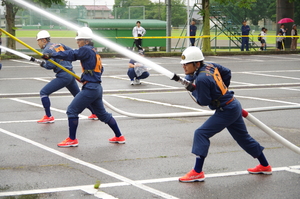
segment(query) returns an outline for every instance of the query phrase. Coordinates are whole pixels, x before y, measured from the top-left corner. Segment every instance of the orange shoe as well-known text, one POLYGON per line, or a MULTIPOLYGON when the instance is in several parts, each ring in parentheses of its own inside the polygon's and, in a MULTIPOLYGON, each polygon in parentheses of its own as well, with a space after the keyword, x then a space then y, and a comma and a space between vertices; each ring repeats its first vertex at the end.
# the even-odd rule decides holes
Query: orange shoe
POLYGON ((40 124, 45 123, 54 123, 55 120, 53 116, 48 117, 46 114, 42 119, 38 120, 37 123, 42 123, 40 124))
POLYGON ((246 170, 251 174, 272 174, 272 169, 270 165, 266 166, 266 167, 261 165, 261 164, 258 165, 254 168, 250 168, 246 170))
POLYGON ((114 143, 125 144, 125 137, 123 136, 119 136, 121 137, 114 137, 109 139, 110 144, 111 143, 114 143))
POLYGON ((77 147, 78 145, 78 139, 73 140, 68 137, 69 138, 67 138, 63 141, 57 144, 58 147, 77 147))
POLYGON ((197 172, 193 169, 184 176, 180 178, 179 179, 180 182, 194 182, 198 181, 200 182, 205 180, 205 176, 203 171, 199 173, 197 172))
POLYGON ((98 117, 94 114, 91 115, 87 118, 90 120, 98 120, 98 117))

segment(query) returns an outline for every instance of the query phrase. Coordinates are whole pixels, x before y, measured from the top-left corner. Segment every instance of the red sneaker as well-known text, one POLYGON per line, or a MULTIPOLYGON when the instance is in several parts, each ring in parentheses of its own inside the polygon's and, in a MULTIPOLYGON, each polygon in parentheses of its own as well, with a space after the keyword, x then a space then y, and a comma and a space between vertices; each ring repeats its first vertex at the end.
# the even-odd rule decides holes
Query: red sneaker
POLYGON ((194 182, 198 181, 200 182, 205 180, 205 176, 203 171, 199 173, 197 172, 193 169, 184 176, 180 178, 179 179, 180 182, 194 182))
POLYGON ((38 120, 37 123, 54 123, 55 120, 53 116, 48 117, 46 114, 42 119, 38 120))
POLYGON ((272 169, 270 165, 266 166, 266 167, 259 164, 260 165, 258 165, 254 168, 250 168, 246 170, 251 174, 272 174, 272 169))
POLYGON ((87 118, 90 120, 98 120, 98 117, 94 114, 91 115, 87 118))
POLYGON ((111 143, 115 143, 124 144, 125 142, 125 137, 123 136, 119 136, 121 137, 114 137, 109 139, 110 144, 111 143))
POLYGON ((77 147, 78 145, 78 139, 73 140, 68 137, 69 138, 67 138, 63 141, 57 144, 58 147, 77 147))

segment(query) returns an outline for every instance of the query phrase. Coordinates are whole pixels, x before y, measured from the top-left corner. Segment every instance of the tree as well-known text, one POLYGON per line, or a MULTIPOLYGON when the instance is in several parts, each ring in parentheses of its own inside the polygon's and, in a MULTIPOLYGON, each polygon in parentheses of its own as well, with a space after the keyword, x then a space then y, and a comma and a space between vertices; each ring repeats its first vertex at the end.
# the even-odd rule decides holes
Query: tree
MULTIPOLYGON (((115 4, 113 7, 113 11, 112 15, 116 16, 117 19, 128 19, 129 17, 129 7, 133 8, 130 8, 130 19, 134 18, 135 19, 139 19, 143 18, 143 16, 141 12, 143 10, 140 8, 136 8, 135 13, 131 13, 134 8, 134 7, 131 6, 145 6, 145 18, 147 19, 151 19, 166 20, 166 5, 163 3, 154 3, 149 0, 126 0, 128 1, 120 0, 115 0, 115 4)), ((176 27, 180 25, 185 23, 186 19, 186 7, 183 2, 183 0, 171 0, 171 8, 172 16, 171 23, 173 27, 176 27)))
MULTIPOLYGON (((184 5, 183 0, 171 0, 171 11, 172 15, 171 19, 171 23, 173 27, 178 27, 180 25, 185 23, 187 18, 186 10, 186 6, 184 5)), ((165 8, 162 12, 162 20, 166 20, 166 10, 165 8)))
MULTIPOLYGON (((276 21, 278 21, 283 18, 294 18, 294 1, 290 0, 277 0, 276 11, 276 21)), ((287 35, 291 35, 292 24, 291 23, 287 23, 286 25, 285 23, 285 28, 287 28, 286 36, 287 35)), ((286 38, 284 43, 285 47, 286 48, 290 48, 291 43, 291 39, 290 38, 286 38)), ((281 28, 280 27, 280 24, 277 24, 277 29, 281 28)))
MULTIPOLYGON (((204 22, 203 25, 203 32, 206 37, 203 40, 203 46, 202 51, 206 52, 210 52, 211 51, 210 44, 210 30, 209 19, 210 15, 209 12, 209 8, 210 0, 202 0, 202 4, 203 8, 202 9, 201 14, 203 17, 204 22)), ((215 1, 224 5, 226 5, 230 3, 236 3, 237 6, 241 8, 246 8, 250 9, 252 5, 252 4, 256 3, 257 0, 215 0, 215 1)))
MULTIPOLYGON (((6 31, 12 35, 15 36, 16 27, 15 26, 15 18, 18 11, 23 9, 23 8, 13 3, 12 1, 2 0, 2 6, 5 6, 6 8, 6 16, 5 14, 6 22, 6 31)), ((29 1, 38 4, 43 7, 49 7, 53 4, 65 4, 65 1, 63 0, 32 0, 34 1, 29 1)), ((16 49, 16 41, 10 38, 8 38, 7 41, 7 47, 12 49, 16 49)))

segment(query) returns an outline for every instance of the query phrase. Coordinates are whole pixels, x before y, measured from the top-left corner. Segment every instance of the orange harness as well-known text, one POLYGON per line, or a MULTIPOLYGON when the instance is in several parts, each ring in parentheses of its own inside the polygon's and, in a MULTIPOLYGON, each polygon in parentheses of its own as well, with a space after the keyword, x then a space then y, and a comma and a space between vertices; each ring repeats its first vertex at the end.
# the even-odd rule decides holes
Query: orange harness
POLYGON ((84 69, 82 66, 82 72, 86 74, 88 73, 92 75, 93 75, 93 71, 96 72, 101 72, 102 70, 102 66, 101 57, 100 55, 96 53, 96 63, 94 69, 90 70, 84 69))
MULTIPOLYGON (((228 90, 227 86, 224 83, 221 76, 219 71, 217 67, 215 67, 211 64, 209 64, 209 66, 214 68, 214 73, 212 74, 211 72, 207 71, 202 71, 199 73, 206 73, 212 75, 217 85, 221 92, 221 95, 217 98, 219 99, 216 99, 212 100, 212 104, 215 106, 220 107, 220 103, 219 98, 224 95, 225 95, 228 90)), ((234 99, 233 97, 231 100, 230 98, 230 100, 226 102, 226 105, 230 104, 234 99)))
POLYGON ((222 95, 224 95, 228 90, 227 86, 224 83, 217 67, 214 67, 214 73, 212 74, 211 72, 207 71, 202 71, 199 73, 207 73, 213 76, 214 79, 217 84, 217 85, 221 91, 222 95))

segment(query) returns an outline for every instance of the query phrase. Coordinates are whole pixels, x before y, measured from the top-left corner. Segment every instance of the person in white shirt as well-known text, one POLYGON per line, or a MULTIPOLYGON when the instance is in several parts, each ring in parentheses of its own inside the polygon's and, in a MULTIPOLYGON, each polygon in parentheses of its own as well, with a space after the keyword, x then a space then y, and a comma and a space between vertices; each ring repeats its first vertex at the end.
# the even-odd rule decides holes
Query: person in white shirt
POLYGON ((132 33, 132 34, 134 38, 134 42, 136 46, 139 50, 143 50, 142 45, 142 40, 141 36, 142 37, 146 34, 146 30, 141 26, 141 22, 139 21, 137 21, 136 24, 137 25, 133 28, 132 33))
POLYGON ((265 27, 264 26, 261 30, 260 36, 261 38, 261 42, 260 40, 261 44, 261 47, 260 48, 262 52, 265 48, 266 43, 266 39, 265 35, 266 35, 265 31, 265 27))

